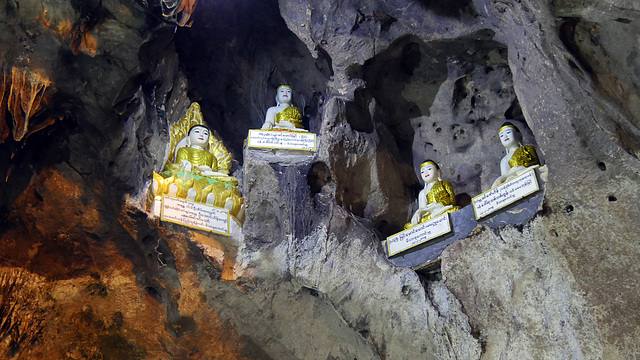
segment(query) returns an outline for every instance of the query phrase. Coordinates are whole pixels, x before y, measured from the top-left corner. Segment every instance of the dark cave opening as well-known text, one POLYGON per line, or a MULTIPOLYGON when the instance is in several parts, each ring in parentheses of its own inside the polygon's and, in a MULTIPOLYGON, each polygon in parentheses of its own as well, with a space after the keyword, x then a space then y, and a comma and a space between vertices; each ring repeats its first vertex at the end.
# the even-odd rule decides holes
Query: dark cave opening
POLYGON ((323 96, 327 80, 332 72, 330 61, 324 52, 319 52, 318 60, 313 58, 306 47, 287 27, 279 12, 277 0, 268 0, 259 2, 208 1, 199 3, 192 28, 178 28, 174 40, 182 68, 188 80, 188 95, 192 101, 200 102, 205 120, 233 154, 234 159, 242 162, 242 146, 249 129, 257 129, 262 126, 266 109, 274 104, 275 89, 280 85, 287 84, 294 88, 293 103, 302 111, 304 124, 313 128, 320 100, 323 96))

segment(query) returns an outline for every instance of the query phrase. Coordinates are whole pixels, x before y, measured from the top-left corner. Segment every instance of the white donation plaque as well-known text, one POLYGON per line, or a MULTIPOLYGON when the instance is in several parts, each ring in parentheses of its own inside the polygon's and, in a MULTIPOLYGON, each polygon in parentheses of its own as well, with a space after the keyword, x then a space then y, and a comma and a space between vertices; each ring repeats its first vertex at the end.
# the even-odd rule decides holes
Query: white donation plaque
POLYGON ((254 148, 281 149, 301 150, 310 151, 316 151, 316 135, 308 132, 273 131, 249 130, 248 142, 248 146, 254 148))
POLYGON ((451 228, 449 214, 446 213, 442 215, 411 228, 398 233, 387 238, 387 247, 389 256, 392 256, 428 241, 451 232, 451 228))
POLYGON ((182 225, 207 231, 210 231, 225 235, 229 235, 229 214, 227 210, 171 196, 163 195, 162 204, 161 220, 176 223, 182 225))
POLYGON ((532 169, 515 178, 473 198, 472 201, 476 219, 480 219, 525 197, 539 190, 539 187, 534 169, 532 169))

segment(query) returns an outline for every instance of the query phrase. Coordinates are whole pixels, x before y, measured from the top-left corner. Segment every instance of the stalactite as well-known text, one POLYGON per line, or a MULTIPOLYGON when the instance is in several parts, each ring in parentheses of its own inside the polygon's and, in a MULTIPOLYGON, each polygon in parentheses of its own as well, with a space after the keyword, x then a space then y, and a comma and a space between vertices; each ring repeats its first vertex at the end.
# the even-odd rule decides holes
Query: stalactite
POLYGON ((7 90, 10 86, 10 78, 5 70, 2 75, 2 81, 0 84, 0 144, 4 142, 8 138, 10 131, 8 124, 6 120, 6 108, 7 90))
POLYGON ((8 109, 11 113, 13 117, 13 136, 14 140, 19 141, 27 134, 30 118, 40 110, 45 96, 46 91, 51 83, 47 77, 40 73, 16 67, 12 67, 11 83, 8 101, 8 109))

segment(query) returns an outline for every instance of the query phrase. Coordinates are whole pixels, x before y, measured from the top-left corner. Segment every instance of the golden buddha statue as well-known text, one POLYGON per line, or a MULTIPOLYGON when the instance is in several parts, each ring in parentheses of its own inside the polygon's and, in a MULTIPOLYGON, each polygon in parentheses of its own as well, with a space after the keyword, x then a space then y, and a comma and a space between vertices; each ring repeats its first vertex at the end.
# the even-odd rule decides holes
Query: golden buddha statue
POLYGON ((445 213, 450 213, 458 210, 461 208, 455 205, 455 195, 451 183, 441 179, 442 174, 437 164, 430 159, 420 165, 420 174, 425 183, 423 190, 421 190, 418 196, 418 208, 409 223, 405 224, 404 228, 408 229, 445 213))
POLYGON ((304 131, 302 121, 302 115, 298 108, 292 105, 292 90, 290 86, 286 85, 282 85, 277 88, 277 93, 275 98, 276 102, 276 106, 271 107, 267 110, 264 123, 261 130, 285 130, 304 131))
POLYGON ((238 187, 237 179, 228 175, 231 164, 231 156, 221 142, 211 135, 210 130, 204 125, 199 104, 194 102, 184 117, 170 128, 170 154, 166 166, 161 174, 154 172, 151 186, 148 195, 148 204, 153 213, 159 214, 158 204, 164 194, 227 209, 229 213, 241 221, 244 211, 244 202, 238 187))
POLYGON ((505 122, 499 131, 500 140, 506 151, 506 155, 502 158, 500 163, 501 175, 494 182, 491 188, 498 186, 516 177, 529 169, 539 166, 540 162, 535 149, 532 145, 522 145, 521 141, 522 136, 518 128, 510 122, 505 122))

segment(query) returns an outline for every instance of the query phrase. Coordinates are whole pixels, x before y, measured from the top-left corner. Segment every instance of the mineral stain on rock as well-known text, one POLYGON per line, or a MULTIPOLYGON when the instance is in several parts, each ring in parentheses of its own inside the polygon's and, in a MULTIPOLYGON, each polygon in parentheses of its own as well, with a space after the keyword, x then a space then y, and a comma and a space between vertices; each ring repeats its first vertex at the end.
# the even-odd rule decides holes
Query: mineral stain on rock
POLYGON ((0 171, 0 357, 20 359, 486 359, 530 357, 557 359, 567 357, 617 359, 634 357, 640 345, 640 316, 637 311, 639 245, 634 240, 639 231, 640 58, 637 47, 638 7, 630 3, 522 0, 517 2, 389 0, 328 2, 324 0, 231 2, 227 1, 63 2, 9 1, 0 11, 0 171), (491 227, 482 224, 444 250, 432 268, 416 271, 389 263, 380 241, 400 229, 413 211, 421 184, 414 171, 428 157, 437 162, 465 201, 487 189, 498 173, 502 152, 496 131, 506 118, 519 123, 526 143, 535 144, 549 172, 541 208, 529 222, 491 227), (180 119, 192 101, 199 101, 210 128, 227 145, 235 160, 231 168, 247 200, 246 218, 238 242, 149 218, 142 209, 150 176, 166 162, 170 125, 180 119), (319 145, 315 155, 257 154, 243 150, 248 129, 260 128, 275 88, 284 82, 296 89, 295 100, 319 145))

